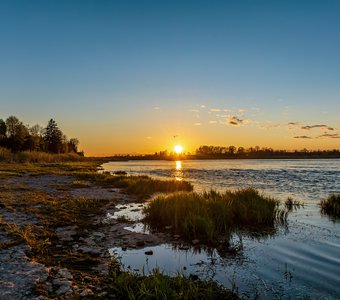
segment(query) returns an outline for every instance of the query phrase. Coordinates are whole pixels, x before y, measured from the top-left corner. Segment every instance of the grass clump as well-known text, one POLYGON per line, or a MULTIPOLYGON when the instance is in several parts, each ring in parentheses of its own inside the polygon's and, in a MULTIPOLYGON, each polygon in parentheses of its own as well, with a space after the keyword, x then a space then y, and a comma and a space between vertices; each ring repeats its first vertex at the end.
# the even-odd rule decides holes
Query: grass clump
POLYGON ((192 184, 186 181, 164 180, 155 179, 145 175, 141 176, 126 176, 124 175, 114 176, 109 173, 102 173, 102 174, 90 172, 83 173, 79 173, 75 174, 79 179, 92 181, 97 184, 102 185, 107 187, 111 186, 113 187, 125 189, 127 193, 136 195, 142 197, 146 197, 152 194, 157 193, 170 193, 180 191, 193 191, 193 187, 192 184))
POLYGON ((294 200, 290 197, 288 197, 284 204, 285 204, 285 208, 290 212, 294 210, 294 209, 296 210, 304 206, 305 205, 301 202, 296 200, 294 200))
POLYGON ((332 194, 325 200, 321 201, 320 205, 321 207, 321 212, 328 215, 336 218, 340 218, 340 194, 332 194))
POLYGON ((180 274, 174 277, 167 276, 157 269, 156 269, 148 276, 141 276, 130 272, 117 270, 113 272, 110 280, 109 287, 118 299, 238 299, 237 296, 230 291, 220 286, 216 282, 210 281, 202 281, 198 279, 195 280, 180 274))
POLYGON ((161 195, 154 199, 144 210, 146 223, 153 229, 161 230, 168 226, 176 233, 187 239, 199 239, 205 243, 214 244, 218 241, 222 241, 229 243, 230 237, 232 233, 238 230, 247 230, 250 232, 257 232, 263 229, 272 229, 276 223, 286 223, 287 212, 279 208, 279 201, 263 195, 253 188, 242 189, 234 192, 228 191, 221 193, 213 191, 201 193, 189 192, 181 192, 168 195, 161 195))
POLYGON ((29 246, 30 246, 32 250, 37 252, 43 255, 47 250, 47 248, 50 244, 50 233, 46 230, 37 227, 33 225, 29 225, 22 227, 18 226, 18 224, 11 222, 0 222, 1 224, 7 232, 16 236, 25 242, 29 246))
POLYGON ((36 151, 28 151, 18 152, 14 153, 7 149, 0 146, 0 162, 15 163, 48 163, 67 162, 71 162, 84 161, 87 159, 75 153, 52 154, 44 152, 36 151))

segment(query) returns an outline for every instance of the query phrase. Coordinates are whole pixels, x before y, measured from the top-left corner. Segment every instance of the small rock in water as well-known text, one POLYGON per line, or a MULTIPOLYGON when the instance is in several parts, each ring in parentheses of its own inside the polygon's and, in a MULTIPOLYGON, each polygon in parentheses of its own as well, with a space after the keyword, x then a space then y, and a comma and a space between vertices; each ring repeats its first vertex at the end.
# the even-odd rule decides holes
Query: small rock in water
POLYGON ((145 255, 153 255, 153 251, 151 250, 147 251, 145 251, 145 255))
POLYGON ((185 251, 190 249, 190 247, 188 246, 181 246, 180 245, 179 250, 185 250, 185 251))

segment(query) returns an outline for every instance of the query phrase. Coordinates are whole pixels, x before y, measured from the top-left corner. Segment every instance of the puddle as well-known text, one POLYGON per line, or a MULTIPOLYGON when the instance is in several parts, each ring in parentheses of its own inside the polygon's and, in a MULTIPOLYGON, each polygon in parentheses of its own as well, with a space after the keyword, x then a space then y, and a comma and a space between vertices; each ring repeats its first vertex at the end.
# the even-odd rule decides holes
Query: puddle
POLYGON ((137 222, 139 223, 132 224, 134 225, 124 227, 124 229, 130 231, 130 232, 146 234, 150 234, 150 232, 147 228, 143 223, 137 222))
POLYGON ((119 210, 114 213, 115 214, 107 213, 106 219, 117 219, 121 217, 124 217, 131 221, 136 222, 140 221, 142 220, 144 216, 142 211, 145 206, 145 204, 137 203, 132 203, 128 204, 120 204, 115 207, 119 210))
POLYGON ((147 247, 140 249, 135 249, 123 250, 119 247, 109 249, 110 254, 119 258, 122 264, 123 268, 132 270, 141 274, 148 275, 154 269, 158 268, 169 275, 184 274, 186 275, 195 274, 205 278, 209 277, 209 272, 207 270, 211 264, 215 262, 220 257, 215 250, 210 256, 206 251, 202 250, 195 253, 191 250, 179 250, 169 244, 163 244, 157 246, 147 247), (152 250, 152 255, 148 255, 145 253, 151 253, 152 250))

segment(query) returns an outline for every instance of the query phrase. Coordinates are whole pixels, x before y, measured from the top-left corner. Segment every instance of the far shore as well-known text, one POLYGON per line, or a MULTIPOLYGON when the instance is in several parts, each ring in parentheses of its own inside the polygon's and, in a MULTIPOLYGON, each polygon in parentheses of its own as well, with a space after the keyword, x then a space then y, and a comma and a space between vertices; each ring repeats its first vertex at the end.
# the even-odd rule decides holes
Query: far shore
POLYGON ((222 155, 220 156, 216 156, 184 155, 163 156, 155 155, 116 155, 104 157, 93 157, 96 159, 101 159, 105 161, 118 161, 141 160, 165 160, 169 161, 186 160, 243 160, 247 159, 258 160, 270 159, 273 160, 278 159, 282 160, 301 159, 340 159, 340 152, 328 152, 324 153, 320 153, 316 154, 312 153, 288 153, 284 155, 245 155, 241 156, 236 154, 232 156, 226 156, 222 155))

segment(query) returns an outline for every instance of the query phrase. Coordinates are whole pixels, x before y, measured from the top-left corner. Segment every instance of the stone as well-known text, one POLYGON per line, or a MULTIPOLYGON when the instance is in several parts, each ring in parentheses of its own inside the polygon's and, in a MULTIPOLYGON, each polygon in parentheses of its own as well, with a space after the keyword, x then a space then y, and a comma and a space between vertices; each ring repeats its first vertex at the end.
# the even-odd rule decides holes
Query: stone
POLYGON ((87 288, 88 289, 83 290, 79 295, 82 297, 86 297, 94 294, 92 290, 87 288))
POLYGON ((64 278, 70 280, 74 279, 73 278, 72 274, 65 268, 61 269, 60 269, 57 274, 58 277, 64 278))
MULTIPOLYGON (((70 281, 60 281, 61 284, 60 284, 58 289, 57 289, 56 293, 58 296, 63 295, 67 295, 72 293, 72 282, 70 281)), ((54 283, 54 280, 53 281, 54 283)))
POLYGON ((145 251, 145 255, 153 255, 153 251, 151 250, 147 251, 145 251))

